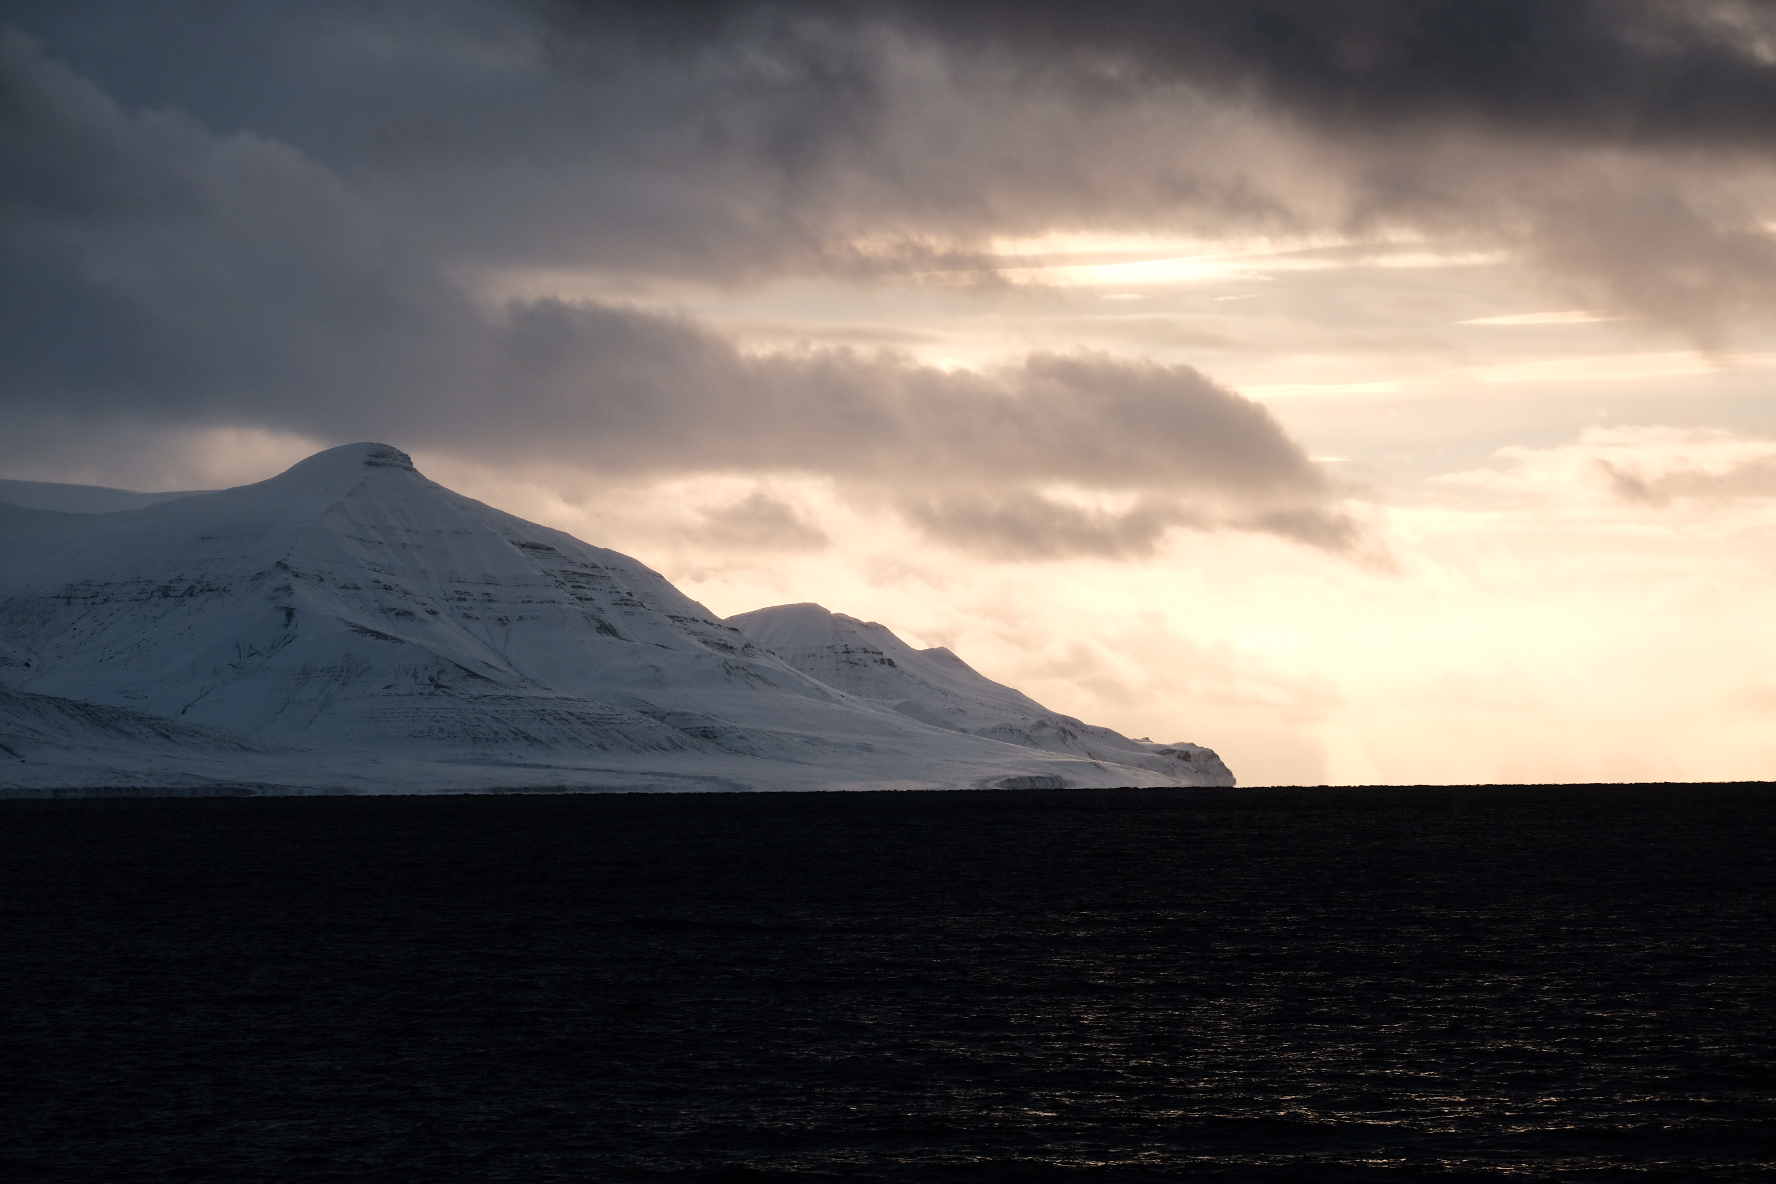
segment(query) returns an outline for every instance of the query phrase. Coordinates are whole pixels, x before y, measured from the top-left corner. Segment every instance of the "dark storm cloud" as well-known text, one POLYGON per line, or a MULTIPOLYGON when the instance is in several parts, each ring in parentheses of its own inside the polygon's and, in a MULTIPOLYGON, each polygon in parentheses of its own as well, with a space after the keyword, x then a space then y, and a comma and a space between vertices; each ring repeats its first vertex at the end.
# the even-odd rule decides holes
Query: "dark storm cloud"
POLYGON ((18 441, 115 422, 278 427, 330 439, 375 438, 483 455, 553 455, 615 472, 796 471, 831 475, 955 542, 1019 554, 1137 554, 1173 527, 1254 528, 1337 549, 1356 537, 1331 488, 1265 412, 1190 370, 1066 353, 1032 357, 989 372, 939 371, 898 356, 825 351, 751 356, 688 320, 621 306, 489 299, 487 278, 538 266, 737 285, 795 274, 852 277, 952 267, 990 272, 994 237, 1096 229, 1202 234, 1419 234, 1441 244, 1506 249, 1588 304, 1640 313, 1713 344, 1732 315, 1767 310, 1776 287, 1768 142, 1776 125, 1776 21, 1768 4, 1483 0, 1167 3, 542 3, 76 3, 9 7, 49 48, 11 32, 0 45, 0 398, 18 441), (1116 511, 1058 497, 1064 485, 1122 496, 1116 511))
POLYGON ((850 243, 860 232, 913 249, 1066 223, 1136 222, 1208 230, 1315 230, 1389 218, 1497 237, 1591 179, 1525 149, 1671 151, 1762 147, 1776 129, 1776 21, 1768 4, 1613 0, 1220 0, 1214 3, 928 3, 921 0, 729 0, 719 3, 467 2, 225 6, 169 0, 150 6, 90 1, 19 7, 56 47, 69 46, 132 105, 175 104, 220 130, 249 129, 287 141, 330 166, 399 192, 458 252, 583 258, 607 264, 745 274, 763 268, 856 265, 850 243), (1241 117, 1276 120, 1310 139, 1291 146, 1337 195, 1249 160, 1241 117))
MULTIPOLYGON (((488 307, 448 282, 387 211, 296 150, 243 133, 219 138, 180 114, 130 112, 16 35, 0 43, 0 200, 6 213, 0 251, 0 404, 16 424, 50 413, 65 426, 122 417, 149 424, 257 425, 330 438, 370 437, 494 458, 550 457, 643 477, 710 471, 816 473, 890 505, 907 484, 949 496, 1034 497, 1049 484, 1138 491, 1165 507, 1166 523, 1277 531, 1294 514, 1341 522, 1333 491, 1266 411, 1189 370, 1089 356, 1037 355, 989 372, 937 370, 896 354, 821 350, 751 356, 687 319, 626 308, 538 299, 488 307)), ((1044 554, 1099 549, 1126 525, 1057 522, 1044 554)), ((784 526, 764 504, 739 507, 748 527, 784 526)), ((1334 528, 1308 540, 1335 549, 1350 541, 1334 528)), ((1031 531, 1028 519, 1004 520, 1011 533, 1031 531)))
MULTIPOLYGON (((1046 139, 1018 141, 1017 150, 1043 167, 1028 171, 955 128, 926 139, 926 155, 892 172, 926 186, 902 204, 923 209, 926 231, 966 241, 983 228, 1014 233, 1045 222, 1165 226, 1197 233, 1333 231, 1359 238, 1405 231, 1513 250, 1563 294, 1593 305, 1650 317, 1713 349, 1734 316, 1770 310, 1776 258, 1766 226, 1772 202, 1768 150, 1776 144, 1776 6, 1757 0, 1225 0, 1195 5, 1149 0, 1084 5, 1071 0, 838 0, 778 0, 657 7, 562 1, 544 6, 570 31, 618 31, 692 61, 776 54, 778 88, 794 88, 796 48, 844 45, 849 55, 830 58, 853 84, 842 102, 810 102, 813 117, 793 129, 804 160, 849 143, 893 144, 898 120, 919 118, 893 65, 909 44, 939 54, 963 125, 972 117, 1004 131, 1033 115, 1046 139), (1293 177, 1247 157, 1252 147, 1302 166, 1293 177), (977 149, 972 166, 961 166, 943 150, 962 141, 977 149), (1257 126, 1204 126, 1231 111, 1254 116, 1257 126), (968 176, 965 201, 945 203, 958 172, 968 176), (1092 183, 1103 177, 1121 182, 1115 195, 1092 183)), ((810 99, 836 94, 828 77, 805 77, 810 99)))
MULTIPOLYGON (((1764 0, 1215 0, 1120 0, 1086 5, 1075 0, 754 0, 669 4, 577 0, 545 0, 535 6, 571 35, 630 38, 637 47, 681 55, 764 45, 817 49, 852 43, 855 30, 891 28, 941 43, 963 58, 996 54, 1042 75, 1043 81, 1104 95, 1178 82, 1266 104, 1322 127, 1361 131, 1449 122, 1487 126, 1537 138, 1558 137, 1587 141, 1764 144, 1776 135, 1775 15, 1764 0)), ((840 60, 825 75, 860 81, 840 60)))
POLYGON ((1719 3, 1704 0, 1241 0, 1188 4, 1151 0, 1082 4, 1066 0, 980 0, 965 4, 918 0, 852 5, 852 12, 886 11, 959 47, 1003 52, 1054 68, 1062 77, 1136 86, 1174 80, 1254 98, 1319 126, 1359 131, 1420 127, 1441 121, 1486 126, 1529 137, 1600 141, 1763 145, 1776 138, 1776 69, 1769 52, 1776 35, 1776 15, 1767 3, 1719 3))
MULTIPOLYGON (((501 340, 504 401, 473 432, 482 447, 532 455, 553 450, 611 473, 703 470, 801 472, 834 478, 857 496, 890 504, 937 539, 1017 559, 1086 554, 1122 557, 1144 554, 1172 527, 1263 531, 1330 550, 1348 550, 1360 541, 1357 526, 1338 505, 1338 493, 1266 410, 1185 367, 1121 361, 1100 355, 1036 355, 987 371, 939 370, 890 353, 819 350, 749 356, 691 323, 626 310, 543 301, 515 307, 501 340), (1143 505, 1131 512, 1082 511, 1044 492, 1055 485, 1140 496, 1143 505)), ((747 524, 781 516, 770 505, 744 506, 747 524)))
POLYGON ((260 415, 293 396, 324 407, 374 391, 390 369, 412 365, 403 350, 448 351, 450 336, 437 332, 467 313, 462 300, 403 253, 378 214, 324 169, 285 146, 245 134, 218 139, 187 117, 168 112, 126 113, 95 87, 42 57, 22 36, 0 34, 0 309, 0 400, 18 410, 39 405, 63 414, 100 413, 128 406, 146 416, 260 415))
MULTIPOLYGON (((515 382, 500 417, 529 428, 512 443, 532 452, 569 439, 575 455, 592 460, 604 471, 698 469, 796 471, 830 476, 888 501, 939 538, 970 545, 998 538, 993 550, 1026 558, 1068 553, 1142 554, 1172 525, 1262 530, 1338 551, 1356 543, 1358 531, 1337 505, 1337 492, 1265 410, 1186 367, 1133 363, 1095 355, 1038 355, 984 372, 939 370, 893 355, 830 350, 748 356, 690 324, 619 310, 540 302, 514 309, 509 338, 515 382), (1057 484, 1143 496, 1147 504, 1133 514, 1080 512, 1041 491, 1057 484)), ((511 428, 492 421, 480 428, 483 440, 512 439, 511 428)))
POLYGON ((1768 307, 1776 263, 1762 226, 1772 186, 1762 151, 1776 126, 1776 18, 1769 4, 1614 0, 1218 0, 1214 4, 773 0, 665 4, 537 0, 293 5, 83 2, 17 6, 19 16, 137 107, 177 106, 219 131, 247 130, 294 146, 406 218, 408 235, 458 269, 544 263, 741 282, 789 273, 854 275, 937 266, 988 268, 991 238, 1095 227, 1212 235, 1337 233, 1359 238, 1404 232, 1518 252, 1563 292, 1597 305, 1651 316, 1710 342, 1734 314, 1768 307))

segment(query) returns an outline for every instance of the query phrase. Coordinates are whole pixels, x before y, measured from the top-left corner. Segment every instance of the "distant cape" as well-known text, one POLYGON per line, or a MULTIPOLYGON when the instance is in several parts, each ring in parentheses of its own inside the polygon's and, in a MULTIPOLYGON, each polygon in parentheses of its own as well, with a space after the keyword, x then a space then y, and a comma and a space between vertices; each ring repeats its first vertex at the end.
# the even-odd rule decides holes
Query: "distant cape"
POLYGON ((1064 716, 980 675, 947 650, 914 650, 886 628, 805 604, 763 609, 723 621, 636 560, 501 512, 426 480, 399 449, 367 442, 323 451, 266 482, 220 491, 154 494, 36 482, 0 482, 0 797, 70 792, 422 793, 515 790, 755 790, 1233 785, 1233 777, 1212 751, 1192 744, 1149 744, 1064 716))

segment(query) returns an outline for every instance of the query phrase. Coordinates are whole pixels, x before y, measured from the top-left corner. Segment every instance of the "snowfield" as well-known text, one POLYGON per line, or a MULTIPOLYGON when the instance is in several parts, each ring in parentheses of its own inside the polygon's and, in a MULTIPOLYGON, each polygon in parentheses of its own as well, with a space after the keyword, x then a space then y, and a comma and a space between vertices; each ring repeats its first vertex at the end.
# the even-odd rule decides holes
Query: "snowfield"
POLYGON ((75 790, 419 793, 503 790, 698 790, 1233 785, 1233 777, 1212 751, 1191 744, 1149 745, 1056 713, 978 674, 946 649, 914 650, 888 630, 806 604, 764 609, 722 621, 637 561, 499 511, 424 479, 404 453, 383 444, 355 444, 325 451, 264 482, 222 491, 162 495, 31 482, 0 482, 0 796, 75 790))

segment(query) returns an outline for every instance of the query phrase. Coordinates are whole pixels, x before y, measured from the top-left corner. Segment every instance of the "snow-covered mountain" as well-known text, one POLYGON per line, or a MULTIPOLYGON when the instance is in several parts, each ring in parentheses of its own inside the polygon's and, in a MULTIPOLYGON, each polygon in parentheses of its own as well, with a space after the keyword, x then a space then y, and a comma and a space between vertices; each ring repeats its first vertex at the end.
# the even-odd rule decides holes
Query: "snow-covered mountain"
POLYGON ((145 493, 99 486, 0 479, 0 503, 27 508, 79 513, 105 513, 138 508, 207 491, 189 491, 145 493))
POLYGON ((1233 785, 1234 778, 1214 752, 1189 742, 1158 744, 1132 738, 1049 710, 1017 690, 985 678, 947 648, 913 649, 885 626, 830 612, 818 604, 804 603, 762 609, 728 618, 726 622, 797 669, 825 684, 877 702, 926 724, 1032 748, 1146 769, 1183 778, 1193 784, 1233 785))
POLYGON ((490 508, 424 479, 401 451, 362 443, 324 451, 266 482, 220 491, 161 496, 14 481, 0 491, 0 575, 0 789, 249 786, 269 791, 435 792, 514 788, 765 789, 1183 784, 1231 784, 1231 777, 1205 749, 1180 759, 1052 713, 945 656, 906 647, 885 630, 828 615, 828 621, 879 633, 913 658, 908 684, 864 683, 835 667, 830 678, 787 623, 811 606, 763 611, 726 624, 639 562, 490 508), (774 621, 793 656, 773 652, 774 621))

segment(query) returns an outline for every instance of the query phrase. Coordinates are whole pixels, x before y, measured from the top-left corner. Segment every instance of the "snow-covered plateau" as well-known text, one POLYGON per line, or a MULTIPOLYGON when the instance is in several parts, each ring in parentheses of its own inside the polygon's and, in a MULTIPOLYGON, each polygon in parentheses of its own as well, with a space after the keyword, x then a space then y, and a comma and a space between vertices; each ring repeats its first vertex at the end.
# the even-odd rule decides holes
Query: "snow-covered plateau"
POLYGON ((405 793, 519 790, 686 790, 1230 786, 1235 779, 1212 751, 1192 744, 1148 744, 1059 714, 979 674, 946 649, 914 649, 885 628, 805 604, 763 609, 722 621, 638 561, 506 514, 426 480, 403 452, 383 444, 327 449, 268 481, 221 491, 159 494, 21 481, 0 481, 0 797, 69 793, 405 793))

